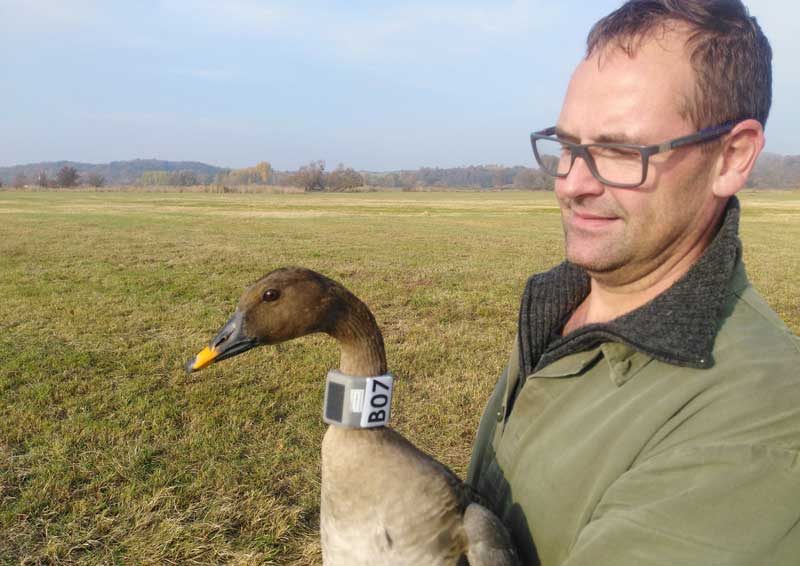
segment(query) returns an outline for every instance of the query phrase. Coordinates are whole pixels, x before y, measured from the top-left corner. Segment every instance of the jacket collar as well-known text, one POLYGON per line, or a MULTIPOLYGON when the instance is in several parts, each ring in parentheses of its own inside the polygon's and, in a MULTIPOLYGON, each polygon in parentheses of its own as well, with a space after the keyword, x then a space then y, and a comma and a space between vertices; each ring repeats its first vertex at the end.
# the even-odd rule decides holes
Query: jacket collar
POLYGON ((682 366, 708 368, 714 365, 712 353, 719 320, 722 316, 730 286, 741 257, 741 242, 738 236, 740 206, 737 197, 729 199, 718 234, 700 258, 687 273, 667 290, 643 306, 609 322, 587 325, 564 337, 557 334, 568 317, 586 297, 590 290, 590 278, 583 269, 567 261, 549 271, 529 277, 522 299, 519 322, 520 355, 521 371, 526 376, 565 356, 590 349, 603 342, 620 342, 666 363, 682 366))

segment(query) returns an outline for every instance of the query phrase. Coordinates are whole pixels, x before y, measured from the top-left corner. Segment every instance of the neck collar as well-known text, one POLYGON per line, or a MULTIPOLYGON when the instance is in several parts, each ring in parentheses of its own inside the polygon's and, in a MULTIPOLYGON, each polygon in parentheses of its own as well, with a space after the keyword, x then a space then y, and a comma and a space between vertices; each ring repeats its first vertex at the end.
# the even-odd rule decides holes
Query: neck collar
POLYGON ((352 428, 373 428, 387 425, 389 421, 393 386, 393 376, 389 374, 373 377, 355 377, 344 374, 337 370, 333 369, 327 373, 324 404, 323 421, 327 424, 352 428))
POLYGON ((712 349, 731 281, 741 257, 741 242, 738 236, 740 206, 737 197, 732 197, 728 203, 718 233, 700 258, 684 276, 659 296, 637 309, 609 322, 587 325, 564 337, 556 335, 567 318, 590 292, 590 278, 582 268, 566 262, 545 273, 535 275, 528 280, 522 299, 519 328, 521 372, 526 376, 566 355, 589 349, 607 341, 624 343, 657 359, 675 365, 702 368, 713 367, 712 349))

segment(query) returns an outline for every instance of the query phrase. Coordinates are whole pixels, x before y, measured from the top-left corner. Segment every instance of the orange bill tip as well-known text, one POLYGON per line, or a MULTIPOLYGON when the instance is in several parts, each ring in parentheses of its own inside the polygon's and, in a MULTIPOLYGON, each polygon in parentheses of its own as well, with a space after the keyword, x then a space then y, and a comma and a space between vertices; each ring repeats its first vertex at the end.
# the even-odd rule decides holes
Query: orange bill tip
POLYGON ((190 371, 197 371, 204 368, 214 361, 218 354, 217 350, 211 347, 207 347, 200 351, 196 356, 188 365, 187 369, 190 371))

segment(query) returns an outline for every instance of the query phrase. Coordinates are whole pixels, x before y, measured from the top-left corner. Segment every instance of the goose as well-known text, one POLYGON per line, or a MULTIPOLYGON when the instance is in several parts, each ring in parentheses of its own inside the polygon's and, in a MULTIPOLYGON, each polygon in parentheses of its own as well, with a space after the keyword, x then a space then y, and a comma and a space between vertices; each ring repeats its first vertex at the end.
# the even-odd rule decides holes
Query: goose
POLYGON ((193 372, 261 345, 272 345, 313 333, 326 333, 338 341, 340 348, 340 366, 327 375, 323 420, 329 424, 322 441, 320 528, 323 565, 328 566, 518 566, 520 562, 504 525, 453 472, 386 425, 390 411, 392 376, 388 374, 382 334, 370 309, 341 284, 317 272, 301 267, 286 267, 269 272, 245 290, 232 317, 206 347, 187 363, 186 371, 193 372))

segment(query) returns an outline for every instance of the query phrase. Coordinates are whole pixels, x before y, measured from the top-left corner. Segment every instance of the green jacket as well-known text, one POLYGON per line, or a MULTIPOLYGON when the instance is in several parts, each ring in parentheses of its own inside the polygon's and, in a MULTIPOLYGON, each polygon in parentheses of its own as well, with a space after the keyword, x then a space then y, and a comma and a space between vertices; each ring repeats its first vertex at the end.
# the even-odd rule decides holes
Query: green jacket
MULTIPOLYGON (((733 247, 735 253, 727 263, 713 258, 688 275, 689 284, 661 303, 630 323, 597 325, 571 340, 554 338, 552 324, 545 345, 536 351, 535 315, 526 318, 525 301, 513 354, 488 403, 478 431, 467 480, 484 495, 510 529, 525 563, 548 566, 745 565, 800 565, 800 344, 749 283, 738 250, 738 203, 734 202, 712 249, 733 247), (712 331, 705 351, 695 343, 705 341, 702 321, 681 329, 680 336, 663 338, 651 325, 668 335, 680 321, 692 319, 709 307, 717 315, 706 321, 712 331), (726 281, 717 297, 702 284, 717 275, 726 281), (687 349, 695 352, 681 360, 687 349)), ((585 294, 586 288, 564 304, 558 322, 585 294)), ((534 298, 528 313, 547 315, 534 298)))

